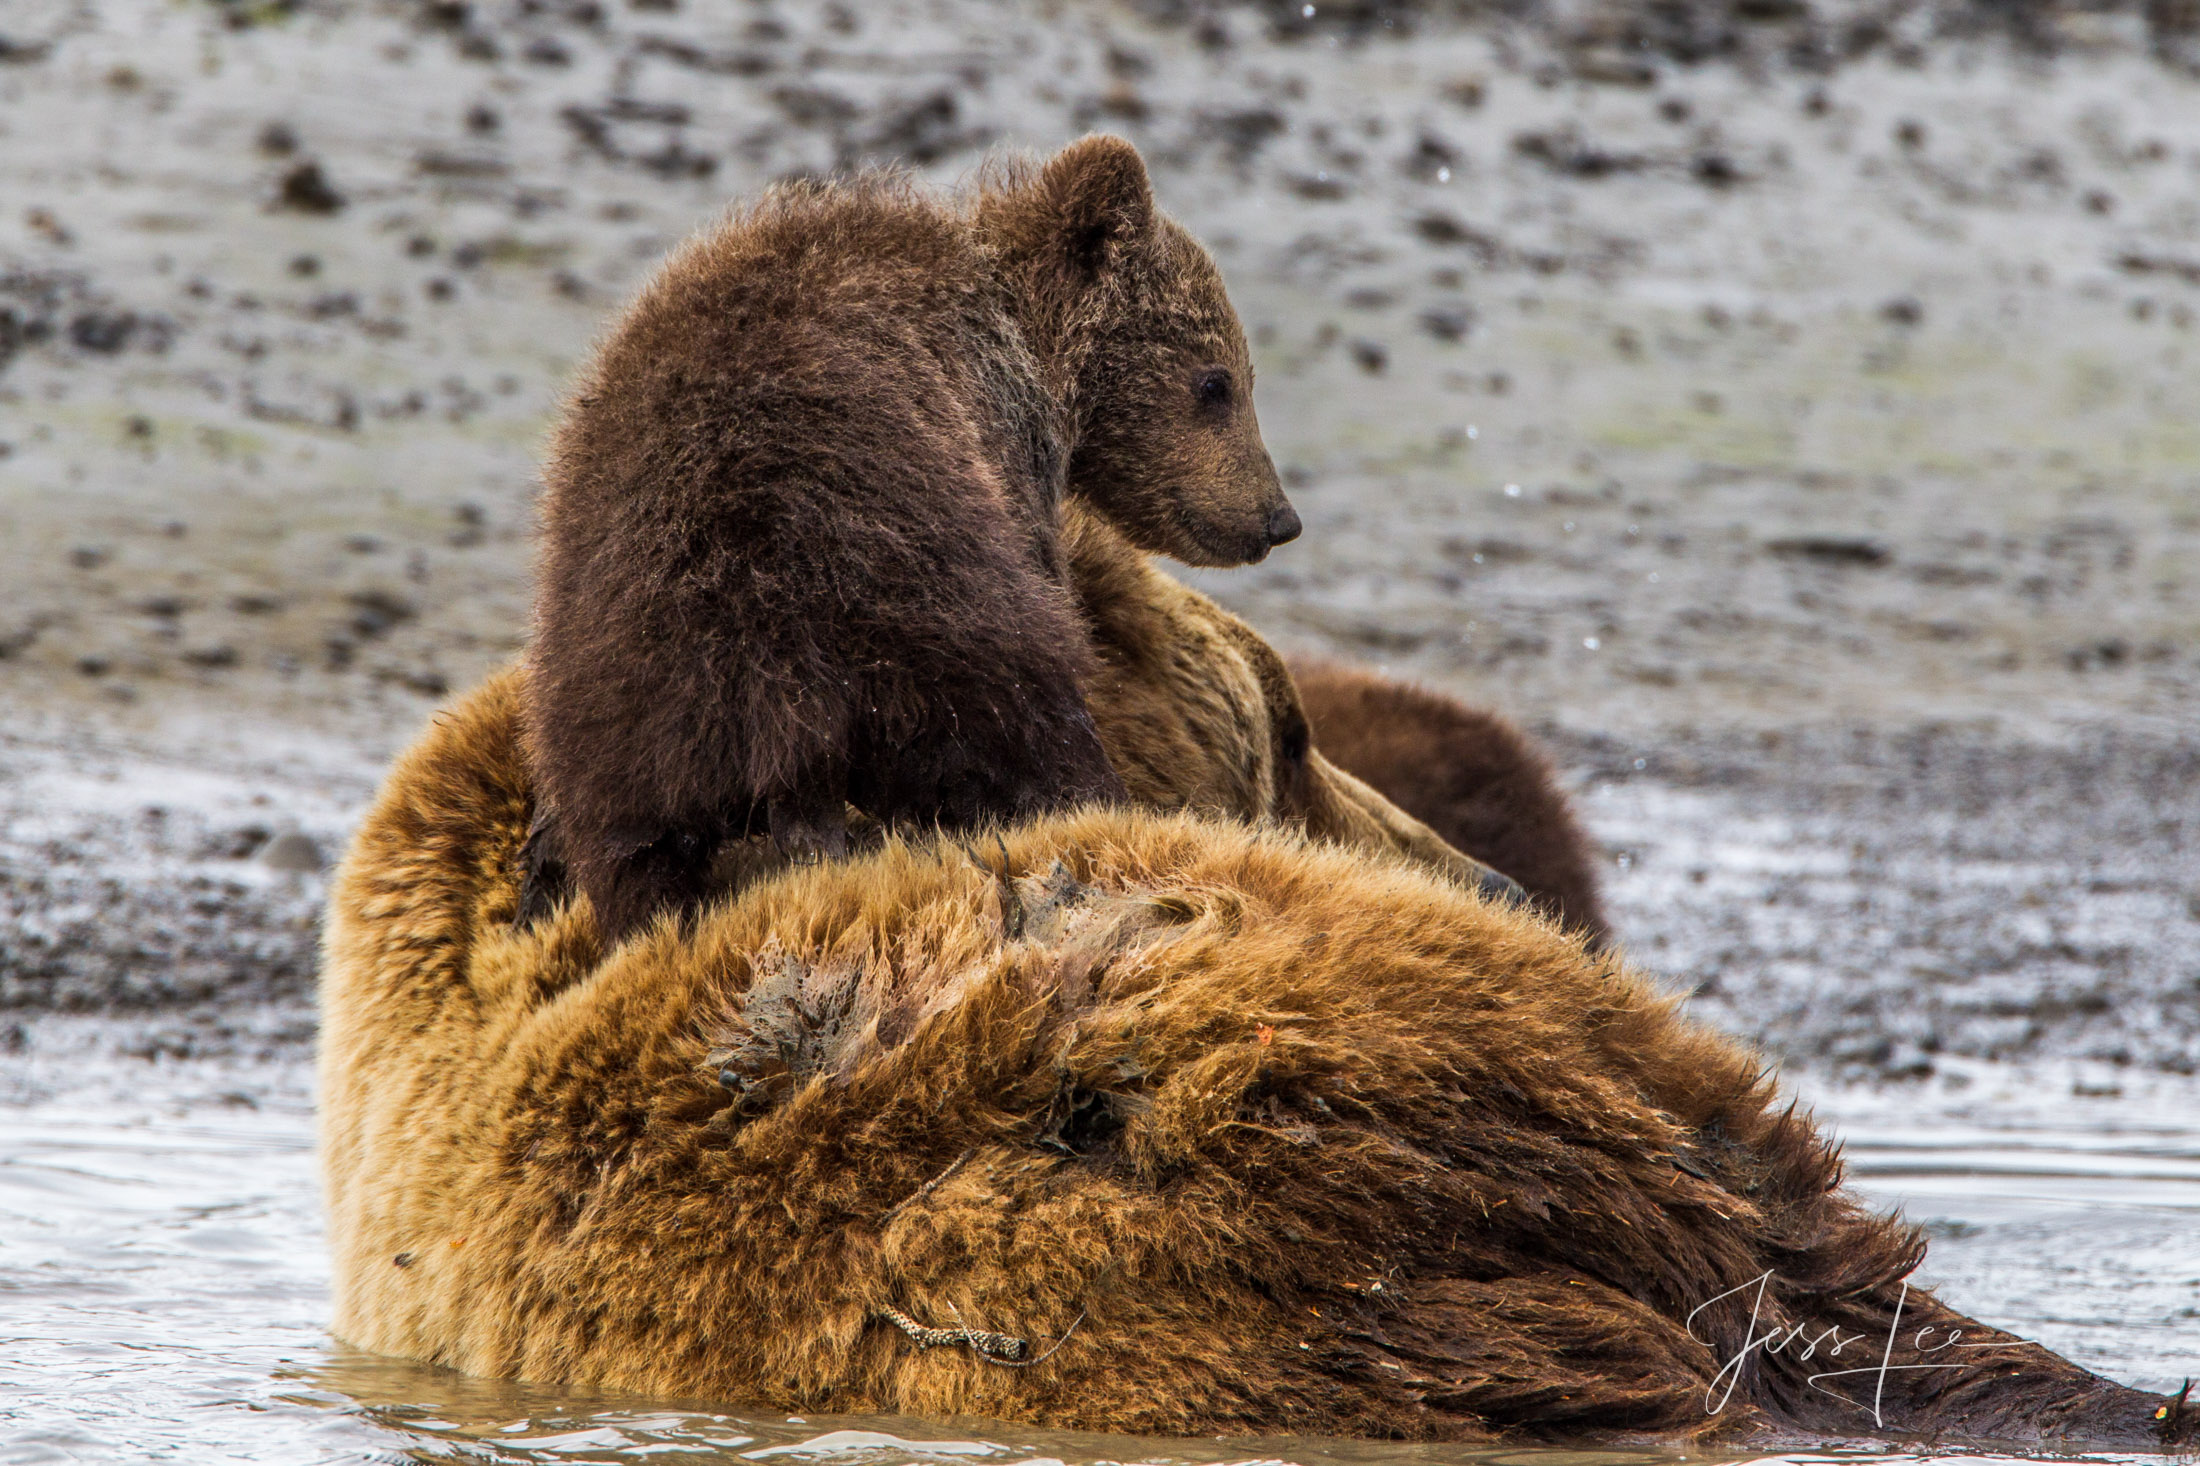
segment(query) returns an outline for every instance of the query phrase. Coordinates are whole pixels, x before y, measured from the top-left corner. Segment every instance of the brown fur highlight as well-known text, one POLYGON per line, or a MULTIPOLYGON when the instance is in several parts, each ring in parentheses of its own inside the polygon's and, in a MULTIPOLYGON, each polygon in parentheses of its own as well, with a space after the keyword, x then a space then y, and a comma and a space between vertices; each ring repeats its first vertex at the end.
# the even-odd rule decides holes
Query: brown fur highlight
MULTIPOLYGON (((975 1414, 1088 1428, 1174 1433, 1281 1430, 1425 1439, 1859 1429, 1859 1408, 1809 1388, 1816 1363, 1749 1344, 1767 1330, 1819 1324, 1882 1339, 1923 1240, 1842 1191, 1838 1161, 1804 1116, 1779 1106, 1753 1055, 1686 1020, 1647 983, 1531 915, 1482 901, 1407 865, 1195 817, 1095 810, 1010 829, 984 867, 951 842, 891 840, 869 857, 783 873, 680 929, 666 921, 606 957, 585 902, 524 933, 509 925, 530 802, 509 673, 448 712, 396 769, 336 882, 324 982, 323 1117, 338 1334, 363 1346, 469 1370, 805 1410, 975 1414), (919 1351, 886 1310, 939 1325, 955 1320, 1062 1349, 1030 1370, 1001 1369, 958 1347, 919 1351), (1688 1311, 1770 1274, 1754 1335, 1746 1308, 1688 1311), (1750 1359, 1726 1412, 1707 1414, 1722 1360, 1750 1359)), ((1911 1292, 1903 1326, 1967 1329, 1960 1368, 1888 1376, 1890 1430, 2160 1444, 2159 1401, 2113 1385, 1911 1292)))
POLYGON ((1595 843, 1582 826, 1547 755, 1520 728, 1493 712, 1471 707, 1425 687, 1334 663, 1300 660, 1291 665, 1316 742, 1331 759, 1427 825, 1448 844, 1515 879, 1538 908, 1601 947, 1612 940, 1600 890, 1595 843))
POLYGON ((969 200, 940 200, 891 175, 781 188, 675 252, 613 327, 578 385, 549 453, 526 735, 553 845, 615 936, 701 899, 713 855, 727 839, 763 833, 797 857, 841 854, 847 803, 886 823, 961 828, 1122 796, 1082 698, 1089 663, 1064 586, 1058 515, 1066 480, 1141 545, 1221 564, 1256 557, 1292 529, 1253 417, 1243 337, 1211 260, 1153 206, 1142 162, 1120 139, 1088 138, 1041 166, 1004 167, 969 200))

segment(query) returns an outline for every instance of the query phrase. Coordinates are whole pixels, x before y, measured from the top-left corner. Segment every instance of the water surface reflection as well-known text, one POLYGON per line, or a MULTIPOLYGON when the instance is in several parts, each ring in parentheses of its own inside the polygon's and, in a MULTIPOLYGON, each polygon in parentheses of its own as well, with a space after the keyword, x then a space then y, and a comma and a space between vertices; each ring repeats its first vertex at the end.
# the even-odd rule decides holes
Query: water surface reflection
MULTIPOLYGON (((1877 1450, 1750 1458, 1680 1451, 1471 1450, 1296 1438, 1169 1441, 1037 1430, 987 1421, 758 1416, 707 1402, 679 1402, 483 1380, 347 1349, 325 1335, 327 1273, 313 1144, 309 1065, 301 1058, 255 1066, 104 1058, 89 1037, 77 1046, 36 1044, 0 1102, 0 1327, 8 1368, 0 1378, 0 1461, 510 1462, 741 1461, 900 1466, 939 1461, 1024 1466, 1203 1466, 1276 1460, 1304 1466, 1411 1466, 1423 1462, 1529 1466, 1648 1466, 1669 1461, 1927 1459, 1877 1450)), ((2138 1385, 2172 1389, 2200 1358, 2200 1086, 2169 1080, 2128 1094, 2073 1101, 2068 1081, 1982 1073, 1968 1092, 1826 1092, 1820 1111, 1849 1135, 1856 1183, 1934 1229, 1930 1279, 1958 1305, 2138 1385)))

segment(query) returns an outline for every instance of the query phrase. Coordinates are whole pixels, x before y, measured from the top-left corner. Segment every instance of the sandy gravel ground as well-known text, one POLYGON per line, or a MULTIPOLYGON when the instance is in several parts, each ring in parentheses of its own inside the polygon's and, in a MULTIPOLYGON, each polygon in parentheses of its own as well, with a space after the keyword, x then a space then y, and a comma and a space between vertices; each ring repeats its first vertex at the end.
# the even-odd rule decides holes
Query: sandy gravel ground
POLYGON ((563 382, 605 316, 674 240, 769 180, 887 159, 951 181, 996 146, 1050 147, 1090 126, 1124 131, 1147 151, 1163 201, 1214 246, 1255 337, 1262 419, 1309 529, 1262 568, 1198 577, 1287 648, 1375 661, 1509 711, 1554 742, 1601 840, 1626 945, 1725 1022, 1801 1062, 1864 1075, 1925 1074, 1943 1057, 2072 1057, 2190 1072, 2200 1060, 2200 495, 2200 388, 2186 368, 2200 296, 2200 100, 2179 8, 1559 4, 1476 13, 1448 5, 781 4, 775 0, 15 0, 0 13, 0 1003, 21 1012, 135 1005, 149 1044, 188 1049, 302 1031, 320 875, 387 759, 445 696, 514 653, 524 633, 534 455, 563 382))

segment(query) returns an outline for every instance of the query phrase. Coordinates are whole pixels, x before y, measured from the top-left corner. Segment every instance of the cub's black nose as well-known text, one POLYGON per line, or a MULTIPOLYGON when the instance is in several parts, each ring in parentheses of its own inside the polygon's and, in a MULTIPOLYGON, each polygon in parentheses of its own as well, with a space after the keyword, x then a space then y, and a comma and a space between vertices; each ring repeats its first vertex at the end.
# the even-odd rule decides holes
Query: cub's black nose
POLYGON ((1287 543, 1297 538, 1302 531, 1303 525, 1295 509, 1287 502, 1281 502, 1269 517, 1266 529, 1267 540, 1271 546, 1287 543))

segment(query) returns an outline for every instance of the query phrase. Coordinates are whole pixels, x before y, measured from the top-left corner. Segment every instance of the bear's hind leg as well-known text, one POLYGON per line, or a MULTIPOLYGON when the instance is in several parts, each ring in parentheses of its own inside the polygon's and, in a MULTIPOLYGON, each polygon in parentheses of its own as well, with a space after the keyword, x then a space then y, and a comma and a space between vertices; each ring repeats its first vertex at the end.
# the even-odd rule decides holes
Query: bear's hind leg
POLYGON ((1075 683, 1051 703, 1028 697, 1019 702, 967 692, 955 700, 961 716, 943 717, 915 730, 862 729, 854 753, 850 798, 860 808, 904 830, 965 831, 1032 819, 1091 803, 1124 803, 1129 799, 1075 683))
POLYGON ((607 948, 637 931, 663 910, 683 916, 701 904, 711 892, 709 878, 713 858, 725 832, 722 828, 697 824, 642 835, 638 841, 622 841, 586 860, 573 850, 567 852, 594 907, 601 936, 607 948))
POLYGON ((1023 727, 999 730, 996 748, 981 751, 978 762, 989 788, 981 797, 984 815, 1019 820, 1064 811, 1086 803, 1123 803, 1129 797, 1106 751, 1096 725, 1081 695, 1072 695, 1050 706, 1034 707, 1023 727))
POLYGON ((845 771, 836 761, 815 769, 792 786, 771 795, 765 802, 770 837, 781 852, 797 865, 844 858, 848 849, 845 771))

